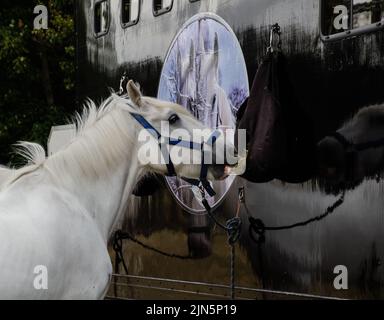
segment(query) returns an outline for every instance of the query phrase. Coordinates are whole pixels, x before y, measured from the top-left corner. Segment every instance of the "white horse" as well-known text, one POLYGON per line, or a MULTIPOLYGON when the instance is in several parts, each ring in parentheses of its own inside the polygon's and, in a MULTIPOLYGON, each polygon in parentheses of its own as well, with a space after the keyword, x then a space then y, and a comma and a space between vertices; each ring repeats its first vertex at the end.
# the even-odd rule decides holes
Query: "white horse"
POLYGON ((212 41, 209 35, 209 30, 202 21, 199 22, 198 41, 196 44, 191 40, 189 54, 184 59, 179 47, 176 58, 176 70, 175 74, 176 84, 176 101, 187 109, 197 118, 210 128, 220 128, 224 129, 233 128, 235 124, 231 103, 224 89, 220 86, 219 75, 219 56, 220 52, 218 35, 216 32, 212 41), (213 42, 213 51, 206 47, 205 42, 213 42))
MULTIPOLYGON (((161 173, 167 173, 166 165, 142 165, 137 156, 141 144, 137 138, 142 126, 131 117, 130 112, 139 113, 158 130, 161 121, 167 121, 173 114, 178 116, 178 122, 172 121, 171 128, 184 128, 192 134, 192 129, 206 129, 179 105, 142 96, 131 80, 128 85, 129 99, 113 95, 103 103, 98 110, 93 103, 89 103, 82 116, 77 117, 78 131, 76 137, 62 150, 47 158, 42 146, 23 142, 24 154, 31 164, 19 170, 1 169, 2 179, 0 197, 0 299, 102 299, 107 292, 112 272, 112 267, 106 245, 116 223, 126 211, 129 197, 139 177, 150 171, 161 173), (36 279, 44 274, 38 270, 47 270, 47 284, 42 280, 36 289, 36 279), (39 266, 47 269, 34 269, 39 266)), ((175 169, 178 175, 194 178, 200 177, 200 165, 187 165, 182 163, 175 164, 175 169)), ((208 179, 217 179, 222 175, 222 166, 211 165, 209 169, 208 179)), ((153 147, 158 149, 158 142, 153 138, 153 147)))
POLYGON ((197 76, 198 92, 197 94, 199 102, 204 104, 203 108, 204 116, 203 123, 212 128, 216 128, 220 127, 224 129, 233 128, 235 123, 235 122, 232 112, 232 108, 226 92, 220 85, 219 76, 219 58, 220 52, 218 34, 215 32, 213 43, 213 51, 212 51, 205 47, 204 25, 200 20, 199 41, 199 54, 200 58, 198 68, 198 78, 197 76))

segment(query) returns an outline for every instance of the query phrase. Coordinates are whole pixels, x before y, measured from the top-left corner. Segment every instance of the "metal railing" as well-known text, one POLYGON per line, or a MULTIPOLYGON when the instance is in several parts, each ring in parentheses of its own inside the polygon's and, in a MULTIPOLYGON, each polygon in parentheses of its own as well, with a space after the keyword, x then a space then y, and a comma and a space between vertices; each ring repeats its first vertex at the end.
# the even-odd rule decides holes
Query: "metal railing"
MULTIPOLYGON (((181 280, 139 276, 129 275, 113 274, 113 278, 109 292, 120 288, 149 290, 163 292, 174 293, 178 295, 191 295, 197 298, 226 299, 230 299, 230 286, 221 284, 216 284, 181 280)), ((239 286, 235 287, 237 300, 252 300, 265 299, 267 294, 276 297, 283 297, 291 299, 334 300, 345 300, 336 297, 312 294, 284 291, 263 289, 239 286)), ((122 300, 130 300, 129 298, 116 295, 115 296, 108 294, 105 299, 122 300)))

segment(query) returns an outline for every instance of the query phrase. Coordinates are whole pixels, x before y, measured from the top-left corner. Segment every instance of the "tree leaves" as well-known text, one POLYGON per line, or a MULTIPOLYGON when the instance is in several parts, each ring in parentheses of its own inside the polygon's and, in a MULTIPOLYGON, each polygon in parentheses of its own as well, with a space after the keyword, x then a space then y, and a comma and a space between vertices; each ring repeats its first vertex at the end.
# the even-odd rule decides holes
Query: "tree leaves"
POLYGON ((52 125, 63 124, 75 110, 75 82, 75 69, 74 6, 74 0, 47 0, 43 1, 31 0, 3 0, 0 9, 0 163, 7 164, 15 160, 12 154, 12 145, 20 140, 32 141, 40 143, 45 146, 52 125), (48 7, 49 15, 48 30, 33 30, 33 21, 35 17, 33 10, 37 4, 43 4, 48 7), (46 99, 50 91, 54 99, 46 99), (54 101, 53 104, 46 101, 54 101))

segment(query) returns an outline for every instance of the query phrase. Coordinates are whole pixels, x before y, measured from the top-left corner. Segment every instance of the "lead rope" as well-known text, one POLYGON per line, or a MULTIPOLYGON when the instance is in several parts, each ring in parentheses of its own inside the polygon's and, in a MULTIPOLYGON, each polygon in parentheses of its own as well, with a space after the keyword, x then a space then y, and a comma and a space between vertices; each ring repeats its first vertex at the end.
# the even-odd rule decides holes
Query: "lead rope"
MULTIPOLYGON (((235 300, 235 249, 235 243, 230 243, 231 247, 231 300, 235 300)), ((240 237, 241 233, 241 226, 242 222, 239 216, 240 212, 240 201, 238 201, 237 211, 236 213, 235 220, 234 219, 232 228, 236 229, 236 239, 232 239, 237 241, 240 237), (236 221, 236 225, 235 222, 235 221, 236 221)))
MULTIPOLYGON (((265 282, 263 260, 263 256, 262 247, 266 239, 265 235, 267 231, 277 231, 293 229, 299 227, 303 227, 315 222, 321 221, 331 214, 339 207, 343 204, 345 196, 345 189, 342 193, 338 199, 330 206, 326 210, 323 214, 317 216, 307 220, 288 225, 273 227, 265 226, 264 222, 260 219, 256 219, 252 217, 246 203, 245 194, 245 188, 241 187, 239 190, 239 199, 238 203, 237 216, 239 216, 240 209, 241 203, 244 207, 250 224, 249 229, 250 238, 257 244, 257 251, 259 259, 260 272, 262 283, 263 290, 265 287, 265 282), (257 237, 253 234, 256 233, 257 237)), ((265 300, 265 293, 263 293, 263 297, 265 300)))
MULTIPOLYGON (((122 262, 125 273, 128 275, 128 270, 123 254, 123 247, 122 238, 118 237, 117 235, 117 231, 114 235, 113 245, 113 249, 115 252, 115 261, 114 270, 115 274, 119 274, 120 270, 120 265, 122 262)), ((116 298, 118 295, 117 289, 117 285, 115 283, 114 286, 114 294, 116 298)))
POLYGON ((120 230, 115 232, 114 236, 113 245, 113 249, 115 252, 115 274, 118 274, 120 269, 119 267, 121 263, 122 264, 125 272, 128 276, 128 269, 124 258, 123 251, 123 237, 121 236, 122 230, 121 232, 120 230))
MULTIPOLYGON (((250 211, 247 206, 244 195, 242 202, 248 217, 249 222, 250 224, 249 229, 249 233, 252 240, 256 243, 265 243, 265 235, 266 231, 279 231, 292 229, 306 226, 315 222, 321 221, 331 214, 339 207, 344 203, 345 197, 345 190, 343 190, 339 198, 330 206, 326 210, 323 214, 314 217, 307 220, 288 225, 278 226, 265 226, 264 222, 260 219, 257 219, 251 216, 250 211), (257 236, 255 238, 254 232, 257 236)), ((244 192, 244 188, 240 188, 239 194, 241 192, 245 193, 244 192)))
POLYGON ((211 207, 206 199, 204 187, 200 186, 200 190, 202 198, 202 203, 207 212, 207 213, 214 223, 226 232, 228 237, 228 243, 230 247, 230 294, 231 300, 235 300, 235 289, 236 291, 235 284, 235 258, 236 260, 235 251, 235 247, 236 243, 239 239, 241 234, 241 230, 242 222, 239 216, 240 210, 240 202, 238 203, 237 212, 235 217, 227 221, 226 225, 224 225, 218 221, 215 215, 213 215, 211 207))
MULTIPOLYGON (((182 260, 188 260, 194 258, 190 255, 180 255, 172 253, 168 253, 163 251, 159 249, 148 245, 142 242, 133 236, 129 233, 121 230, 117 230, 114 234, 113 238, 113 242, 112 246, 115 253, 115 274, 119 274, 120 270, 120 264, 122 264, 126 275, 129 275, 127 265, 124 258, 123 249, 123 240, 129 240, 139 245, 145 249, 170 258, 174 258, 182 260)), ((117 286, 115 283, 114 289, 115 297, 117 297, 117 286)))
POLYGON ((144 243, 133 236, 129 233, 121 230, 117 230, 114 235, 113 245, 113 249, 115 252, 115 270, 119 271, 119 266, 121 262, 125 271, 128 276, 128 269, 124 259, 123 250, 123 245, 122 240, 129 240, 135 243, 148 250, 169 258, 174 258, 182 260, 190 260, 194 259, 190 254, 186 255, 181 255, 173 253, 169 253, 161 250, 157 248, 144 243))

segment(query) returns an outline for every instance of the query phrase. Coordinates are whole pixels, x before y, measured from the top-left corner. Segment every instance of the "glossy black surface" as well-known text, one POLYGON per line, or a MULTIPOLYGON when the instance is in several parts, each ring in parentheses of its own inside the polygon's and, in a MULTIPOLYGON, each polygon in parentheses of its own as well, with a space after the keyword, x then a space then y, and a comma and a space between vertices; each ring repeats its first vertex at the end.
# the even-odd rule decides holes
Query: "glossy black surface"
MULTIPOLYGON (((364 106, 384 102, 384 32, 380 31, 345 40, 323 43, 320 36, 319 0, 203 0, 192 3, 186 0, 175 1, 171 11, 157 17, 152 15, 151 1, 142 1, 140 18, 136 25, 123 29, 120 22, 120 1, 111 0, 111 24, 107 35, 97 38, 93 35, 93 0, 77 0, 78 68, 78 99, 80 103, 87 95, 97 100, 108 95, 108 86, 117 90, 121 75, 126 70, 129 76, 139 82, 146 95, 156 96, 163 61, 173 38, 186 21, 199 12, 212 12, 222 17, 234 29, 242 48, 248 69, 249 81, 253 80, 258 63, 264 54, 268 43, 270 25, 277 22, 282 28, 283 49, 289 60, 289 75, 302 105, 313 119, 317 141, 341 126, 344 121, 364 106)), ((370 180, 347 192, 345 203, 328 218, 306 227, 293 230, 267 233, 266 242, 260 248, 249 239, 246 216, 243 210, 244 228, 237 263, 238 282, 242 285, 300 292, 307 292, 333 296, 379 298, 384 298, 384 270, 381 262, 384 257, 384 205, 382 200, 384 185, 382 181, 370 180), (333 270, 336 265, 346 265, 349 272, 349 291, 338 291, 333 288, 333 270)), ((228 219, 236 212, 237 187, 246 186, 246 200, 253 216, 260 218, 268 225, 279 225, 300 221, 322 213, 337 198, 328 194, 313 180, 304 185, 284 185, 279 182, 264 184, 253 184, 237 179, 231 193, 216 213, 228 219)), ((186 235, 192 218, 178 207, 165 187, 151 198, 141 200, 136 209, 136 218, 125 223, 125 227, 144 237, 146 241, 172 251, 187 247, 186 235)), ((228 254, 227 247, 219 231, 213 230, 212 235, 213 254, 205 260, 183 262, 168 260, 132 247, 136 255, 131 257, 132 273, 143 275, 224 283, 228 282, 229 271, 226 264, 228 254), (156 267, 156 261, 161 261, 161 267, 156 267)))

